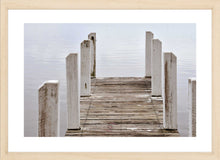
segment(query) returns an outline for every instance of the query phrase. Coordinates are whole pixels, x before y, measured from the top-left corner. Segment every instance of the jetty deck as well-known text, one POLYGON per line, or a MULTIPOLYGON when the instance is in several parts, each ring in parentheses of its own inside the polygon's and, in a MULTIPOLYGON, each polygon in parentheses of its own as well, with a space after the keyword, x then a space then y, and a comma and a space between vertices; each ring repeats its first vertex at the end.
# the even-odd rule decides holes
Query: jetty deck
POLYGON ((179 136, 178 130, 167 130, 163 128, 163 103, 162 99, 158 97, 154 98, 151 98, 151 78, 133 77, 114 77, 112 78, 100 78, 92 79, 91 93, 92 93, 90 97, 80 97, 80 122, 81 130, 67 130, 65 136, 109 136, 132 137, 136 136, 143 137, 148 137, 179 136))

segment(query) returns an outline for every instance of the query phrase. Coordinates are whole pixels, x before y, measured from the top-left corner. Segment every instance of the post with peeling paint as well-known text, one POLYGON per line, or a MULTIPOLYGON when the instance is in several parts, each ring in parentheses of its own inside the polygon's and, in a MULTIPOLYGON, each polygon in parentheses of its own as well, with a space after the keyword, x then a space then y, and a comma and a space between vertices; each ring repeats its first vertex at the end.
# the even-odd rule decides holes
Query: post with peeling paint
POLYGON ((195 137, 196 135, 196 79, 194 78, 190 78, 188 81, 188 95, 189 111, 189 137, 195 137))
POLYGON ((78 54, 76 53, 71 53, 73 54, 69 54, 66 58, 66 72, 67 90, 67 99, 68 117, 68 129, 80 129, 80 99, 79 80, 79 73, 78 58, 78 54))
POLYGON ((177 129, 177 60, 176 56, 172 53, 164 53, 164 78, 165 82, 164 83, 165 87, 164 102, 163 113, 164 111, 163 120, 164 128, 169 129, 177 129))
POLYGON ((58 137, 59 135, 59 101, 58 97, 59 85, 59 81, 55 80, 50 80, 52 81, 47 81, 43 83, 43 85, 39 88, 38 93, 39 110, 38 125, 38 136, 41 137, 58 137))
POLYGON ((81 84, 80 93, 81 91, 80 95, 83 96, 90 96, 91 92, 91 76, 90 72, 91 66, 91 47, 90 49, 91 41, 89 40, 84 40, 81 44, 81 84))
POLYGON ((90 43, 91 49, 91 78, 95 78, 96 76, 96 33, 92 32, 94 33, 91 33, 88 35, 88 39, 91 40, 91 45, 90 43))
POLYGON ((153 49, 152 45, 153 33, 148 31, 146 32, 145 47, 145 77, 150 78, 151 76, 151 57, 153 49))
POLYGON ((161 58, 162 54, 162 45, 161 41, 157 39, 153 39, 153 46, 152 63, 152 82, 151 80, 152 86, 152 96, 155 97, 161 97, 162 95, 162 62, 161 58))

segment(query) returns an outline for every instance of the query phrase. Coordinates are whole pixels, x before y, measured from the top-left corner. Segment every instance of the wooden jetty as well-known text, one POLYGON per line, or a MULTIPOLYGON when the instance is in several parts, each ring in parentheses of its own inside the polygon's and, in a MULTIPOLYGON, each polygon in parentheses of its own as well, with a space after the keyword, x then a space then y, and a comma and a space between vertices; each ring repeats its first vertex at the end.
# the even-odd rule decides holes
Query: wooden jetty
MULTIPOLYGON (((68 119, 67 130, 65 136, 118 136, 122 137, 135 136, 150 137, 179 136, 177 121, 177 57, 171 52, 162 53, 162 42, 158 39, 153 39, 153 32, 146 32, 145 57, 145 77, 122 77, 96 78, 96 33, 89 33, 88 40, 84 40, 81 44, 80 57, 80 63, 78 53, 71 53, 66 58, 67 104, 67 113, 68 119), (162 69, 164 72, 164 76, 162 76, 162 69), (162 88, 162 81, 164 85, 162 88)), ((38 135, 44 137, 59 136, 59 106, 58 108, 59 100, 59 81, 46 81, 39 90, 39 122, 38 135)), ((196 122, 195 118, 196 110, 196 82, 194 78, 189 81, 189 111, 190 109, 189 119, 190 131, 189 135, 196 136, 196 122)))
POLYGON ((167 130, 163 128, 163 102, 162 98, 151 98, 151 78, 127 77, 113 77, 111 78, 100 78, 92 79, 92 88, 90 97, 81 97, 80 102, 80 130, 67 130, 65 136, 119 136, 123 137, 134 136, 154 137, 163 136, 179 136, 179 132, 175 129, 167 130))

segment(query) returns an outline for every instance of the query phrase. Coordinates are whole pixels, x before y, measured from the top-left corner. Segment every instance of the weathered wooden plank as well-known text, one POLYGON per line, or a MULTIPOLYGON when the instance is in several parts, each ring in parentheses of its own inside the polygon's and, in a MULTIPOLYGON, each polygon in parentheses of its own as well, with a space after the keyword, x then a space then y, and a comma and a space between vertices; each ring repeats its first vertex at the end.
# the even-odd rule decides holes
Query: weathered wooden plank
POLYGON ((156 118, 154 119, 122 119, 124 120, 118 119, 87 119, 84 124, 84 125, 95 124, 153 124, 151 125, 155 124, 159 124, 158 120, 156 118))
POLYGON ((164 129, 151 130, 147 129, 143 130, 127 130, 129 129, 121 130, 113 130, 107 129, 109 130, 85 130, 81 133, 72 132, 66 133, 66 136, 97 136, 98 133, 98 135, 109 136, 129 136, 148 137, 153 137, 170 136, 179 136, 178 132, 171 133, 167 133, 162 130, 164 129))
POLYGON ((117 124, 113 124, 109 123, 111 124, 90 124, 84 125, 84 128, 89 128, 91 131, 91 129, 95 130, 106 129, 106 128, 111 129, 122 129, 135 130, 150 129, 155 129, 155 127, 158 128, 162 127, 162 124, 160 123, 154 125, 148 124, 123 124, 125 125, 117 124))

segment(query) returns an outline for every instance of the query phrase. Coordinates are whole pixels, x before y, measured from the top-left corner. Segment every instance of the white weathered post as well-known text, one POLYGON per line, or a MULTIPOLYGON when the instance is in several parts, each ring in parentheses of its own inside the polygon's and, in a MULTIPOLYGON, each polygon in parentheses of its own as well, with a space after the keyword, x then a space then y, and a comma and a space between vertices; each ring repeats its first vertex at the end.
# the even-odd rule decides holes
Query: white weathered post
POLYGON ((164 111, 163 120, 164 128, 169 129, 177 129, 177 60, 176 56, 172 53, 164 53, 164 78, 165 82, 164 83, 165 87, 164 102, 164 111))
POLYGON ((79 80, 79 73, 78 58, 78 54, 76 53, 71 53, 73 54, 69 54, 66 58, 66 72, 67 90, 67 98, 68 116, 68 129, 80 129, 80 99, 79 80))
POLYGON ((39 108, 38 134, 39 137, 58 137, 59 135, 59 98, 58 100, 59 82, 56 80, 50 80, 52 81, 47 81, 43 83, 43 85, 39 88, 38 93, 39 108))
POLYGON ((84 40, 81 44, 81 88, 80 93, 81 91, 80 95, 83 96, 90 96, 91 88, 91 73, 90 75, 91 67, 91 47, 90 49, 91 41, 89 40, 84 40))
POLYGON ((145 48, 145 77, 151 77, 151 57, 153 49, 152 45, 153 33, 148 31, 146 33, 145 48))
POLYGON ((191 137, 195 137, 196 135, 196 79, 194 78, 190 78, 188 81, 188 95, 189 111, 189 136, 191 137))
POLYGON ((153 39, 153 46, 152 63, 152 82, 151 80, 152 86, 152 96, 153 96, 157 97, 162 96, 162 62, 161 58, 162 54, 162 45, 161 41, 157 39, 153 39))
POLYGON ((91 47, 91 78, 95 78, 96 76, 96 33, 91 33, 88 35, 88 39, 91 40, 91 45, 90 43, 91 47))

